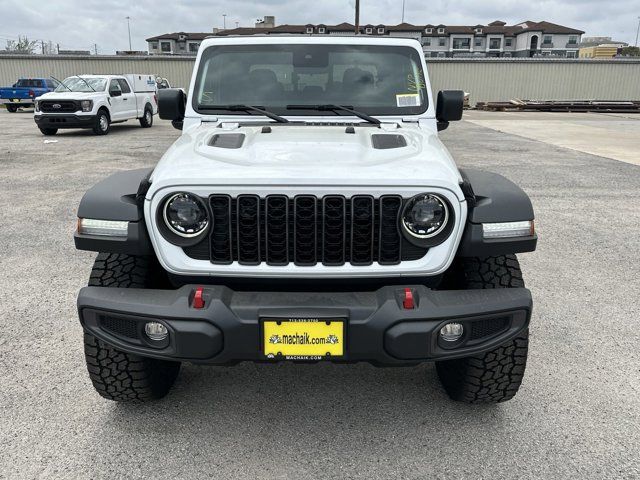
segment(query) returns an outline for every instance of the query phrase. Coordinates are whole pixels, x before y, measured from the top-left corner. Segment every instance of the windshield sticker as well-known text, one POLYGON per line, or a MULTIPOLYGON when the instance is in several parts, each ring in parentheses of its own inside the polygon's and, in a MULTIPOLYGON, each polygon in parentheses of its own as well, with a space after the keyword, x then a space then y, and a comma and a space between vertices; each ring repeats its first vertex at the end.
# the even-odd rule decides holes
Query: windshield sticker
POLYGON ((416 79, 412 73, 408 75, 407 79, 408 91, 414 91, 418 92, 426 88, 426 84, 423 77, 422 73, 419 73, 416 79))
POLYGON ((397 94, 396 97, 397 107, 420 107, 420 94, 397 94))

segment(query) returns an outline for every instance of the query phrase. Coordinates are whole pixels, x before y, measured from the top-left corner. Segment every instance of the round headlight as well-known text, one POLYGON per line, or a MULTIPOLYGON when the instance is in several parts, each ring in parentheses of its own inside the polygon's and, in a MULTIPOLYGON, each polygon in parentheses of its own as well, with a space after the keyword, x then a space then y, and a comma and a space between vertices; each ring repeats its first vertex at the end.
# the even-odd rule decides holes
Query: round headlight
POLYGON ((444 229, 448 222, 449 214, 447 204, 438 196, 431 194, 422 194, 416 196, 407 203, 403 213, 402 222, 407 232, 413 236, 422 239, 427 239, 436 236, 444 229))
POLYGON ((172 232, 182 237, 189 238, 195 237, 202 233, 207 227, 209 222, 207 211, 204 205, 200 199, 194 195, 187 193, 179 193, 172 196, 165 202, 163 214, 166 225, 172 232))

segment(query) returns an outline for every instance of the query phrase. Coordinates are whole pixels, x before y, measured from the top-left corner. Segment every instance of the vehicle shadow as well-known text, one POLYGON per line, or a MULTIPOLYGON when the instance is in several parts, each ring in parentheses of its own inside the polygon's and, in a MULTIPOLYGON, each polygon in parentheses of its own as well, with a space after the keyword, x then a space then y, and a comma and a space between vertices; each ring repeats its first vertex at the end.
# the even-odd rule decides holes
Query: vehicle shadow
MULTIPOLYGON (((96 134, 90 129, 60 129, 53 138, 58 137, 103 137, 96 134)), ((116 135, 123 134, 132 130, 143 130, 136 119, 136 122, 117 124, 112 124, 108 133, 105 137, 116 135)))
POLYGON ((190 443, 209 442, 212 437, 218 442, 232 442, 239 437, 250 444, 247 448, 260 449, 264 441, 284 444, 294 449, 301 436, 313 442, 321 440, 342 443, 334 448, 349 449, 353 440, 374 433, 378 438, 389 438, 404 434, 423 436, 419 431, 428 432, 445 428, 447 423, 460 421, 456 428, 482 428, 500 421, 500 406, 472 406, 454 402, 447 397, 438 381, 434 366, 430 364, 413 367, 377 368, 367 364, 339 365, 334 364, 296 365, 283 363, 274 365, 244 363, 232 368, 185 366, 172 392, 162 401, 145 404, 115 404, 107 422, 113 435, 145 435, 145 441, 182 441, 190 443))

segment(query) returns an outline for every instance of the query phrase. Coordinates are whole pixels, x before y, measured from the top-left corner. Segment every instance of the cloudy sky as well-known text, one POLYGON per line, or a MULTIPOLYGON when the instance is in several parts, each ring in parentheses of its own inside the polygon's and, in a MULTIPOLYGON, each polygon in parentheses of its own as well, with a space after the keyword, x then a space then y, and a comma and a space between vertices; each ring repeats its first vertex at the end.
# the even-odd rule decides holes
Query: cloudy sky
MULTIPOLYGON (((31 39, 51 41, 62 49, 93 50, 96 43, 99 53, 108 54, 118 50, 128 49, 127 23, 125 17, 130 15, 133 50, 146 50, 145 38, 163 33, 178 31, 205 32, 222 25, 225 13, 227 27, 252 26, 256 19, 265 15, 275 15, 278 24, 335 23, 346 21, 353 22, 354 0, 176 0, 170 1, 137 0, 131 1, 99 0, 0 0, 0 10, 4 19, 0 24, 0 49, 4 48, 5 41, 26 35, 31 39)), ((498 19, 512 24, 525 20, 539 21, 544 20, 584 30, 591 36, 611 36, 618 40, 634 44, 640 13, 640 0, 472 0, 406 0, 405 19, 408 23, 466 25, 485 24, 498 19)), ((361 23, 374 23, 395 24, 401 21, 403 0, 361 0, 361 23)))

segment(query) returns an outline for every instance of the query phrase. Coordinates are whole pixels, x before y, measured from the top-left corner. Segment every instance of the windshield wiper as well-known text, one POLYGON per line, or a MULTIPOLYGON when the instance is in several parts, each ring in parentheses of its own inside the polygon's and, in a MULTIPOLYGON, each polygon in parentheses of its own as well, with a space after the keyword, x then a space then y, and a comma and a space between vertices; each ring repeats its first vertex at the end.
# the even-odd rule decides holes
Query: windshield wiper
POLYGON ((380 125, 381 121, 362 112, 354 110, 350 106, 327 104, 321 104, 319 105, 287 105, 287 110, 306 110, 329 111, 336 112, 340 111, 344 111, 356 116, 362 119, 371 124, 380 125))
POLYGON ((81 79, 92 91, 96 92, 96 91, 85 79, 78 75, 74 75, 77 77, 81 79))
POLYGON ((50 74, 50 78, 52 78, 58 82, 58 83, 66 88, 71 92, 73 92, 66 84, 55 77, 51 75, 50 74))
POLYGON ((198 105, 198 109, 205 110, 223 110, 232 111, 257 112, 279 123, 289 123, 289 120, 274 113, 264 109, 260 107, 240 104, 236 105, 198 105))

